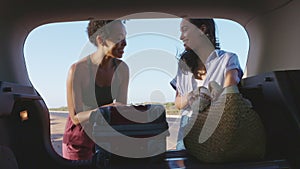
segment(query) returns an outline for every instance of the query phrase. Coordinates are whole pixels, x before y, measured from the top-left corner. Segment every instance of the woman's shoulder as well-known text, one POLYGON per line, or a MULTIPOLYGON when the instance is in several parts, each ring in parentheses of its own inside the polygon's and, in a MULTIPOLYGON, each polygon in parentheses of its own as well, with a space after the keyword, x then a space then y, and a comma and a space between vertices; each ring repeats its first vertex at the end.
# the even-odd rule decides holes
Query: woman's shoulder
POLYGON ((122 64, 120 63, 125 64, 126 64, 123 60, 116 58, 114 58, 114 62, 118 63, 116 64, 122 64))
POLYGON ((230 51, 220 50, 216 50, 217 55, 220 60, 225 60, 229 61, 238 60, 238 57, 236 53, 230 51))
POLYGON ((128 67, 127 63, 120 59, 114 58, 114 62, 115 62, 117 66, 121 68, 121 67, 124 68, 128 69, 128 67))
POLYGON ((88 58, 86 57, 83 58, 74 63, 70 66, 70 70, 69 71, 73 72, 81 70, 82 71, 87 70, 88 64, 87 65, 88 61, 88 58))
POLYGON ((221 50, 216 50, 216 54, 217 53, 219 57, 233 57, 237 56, 237 54, 233 52, 229 51, 221 50))
POLYGON ((85 56, 87 57, 84 57, 80 59, 76 62, 74 63, 81 66, 86 65, 87 65, 87 64, 89 60, 89 56, 85 56))

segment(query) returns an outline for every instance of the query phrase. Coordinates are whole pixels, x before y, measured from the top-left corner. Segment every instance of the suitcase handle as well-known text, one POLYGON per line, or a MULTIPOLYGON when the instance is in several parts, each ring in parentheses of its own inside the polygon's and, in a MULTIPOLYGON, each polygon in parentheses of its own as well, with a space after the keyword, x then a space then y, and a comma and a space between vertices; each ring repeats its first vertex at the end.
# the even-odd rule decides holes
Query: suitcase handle
POLYGON ((103 108, 100 108, 96 110, 91 112, 89 119, 89 122, 92 123, 99 123, 99 122, 103 124, 102 120, 103 121, 104 120, 108 122, 106 123, 110 123, 110 117, 109 112, 104 110, 103 108), (102 118, 103 116, 104 118, 104 119, 102 118))

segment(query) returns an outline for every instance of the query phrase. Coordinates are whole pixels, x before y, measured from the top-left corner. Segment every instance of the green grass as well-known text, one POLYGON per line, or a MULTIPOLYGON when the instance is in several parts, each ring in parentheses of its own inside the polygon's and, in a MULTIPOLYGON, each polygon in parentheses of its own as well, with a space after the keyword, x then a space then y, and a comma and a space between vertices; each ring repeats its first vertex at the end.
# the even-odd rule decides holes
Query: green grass
POLYGON ((62 106, 64 107, 54 108, 49 108, 50 111, 68 111, 68 107, 62 106))
POLYGON ((166 111, 167 115, 180 115, 180 112, 178 108, 177 109, 174 103, 174 102, 169 102, 164 104, 166 111))

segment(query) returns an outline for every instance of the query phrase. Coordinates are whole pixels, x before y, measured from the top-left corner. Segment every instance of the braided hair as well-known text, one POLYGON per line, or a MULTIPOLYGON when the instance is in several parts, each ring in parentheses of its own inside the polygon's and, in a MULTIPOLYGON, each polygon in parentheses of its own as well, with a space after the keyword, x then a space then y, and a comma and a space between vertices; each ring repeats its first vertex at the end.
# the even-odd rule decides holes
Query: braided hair
POLYGON ((88 24, 87 31, 89 39, 90 42, 96 46, 97 46, 96 39, 97 35, 99 35, 104 39, 108 38, 109 34, 110 36, 110 31, 111 23, 114 22, 120 22, 124 23, 126 21, 116 20, 105 20, 91 19, 88 24))

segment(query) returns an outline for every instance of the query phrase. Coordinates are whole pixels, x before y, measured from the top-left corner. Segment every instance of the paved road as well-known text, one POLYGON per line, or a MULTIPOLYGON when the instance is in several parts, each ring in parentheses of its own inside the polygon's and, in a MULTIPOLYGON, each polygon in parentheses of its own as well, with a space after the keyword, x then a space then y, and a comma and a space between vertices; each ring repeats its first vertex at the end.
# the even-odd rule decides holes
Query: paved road
MULTIPOLYGON (((51 133, 51 138, 52 144, 56 152, 61 155, 61 151, 62 137, 64 130, 66 119, 68 114, 66 113, 68 112, 50 112, 50 117, 51 129, 50 127, 51 133)), ((178 116, 168 116, 167 119, 169 125, 169 129, 170 135, 171 136, 167 137, 167 150, 175 149, 176 145, 176 141, 178 130, 180 119, 178 116)))

